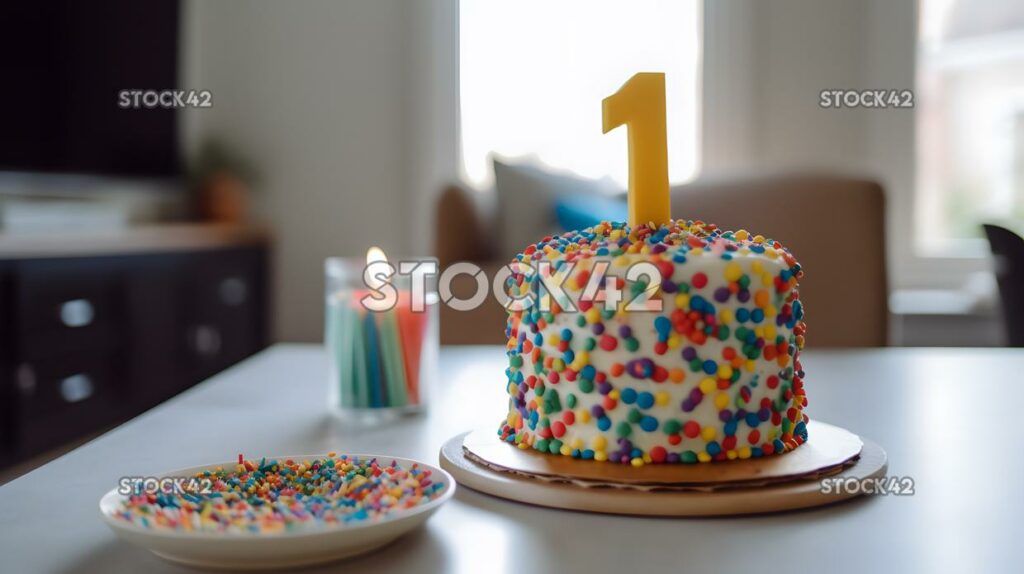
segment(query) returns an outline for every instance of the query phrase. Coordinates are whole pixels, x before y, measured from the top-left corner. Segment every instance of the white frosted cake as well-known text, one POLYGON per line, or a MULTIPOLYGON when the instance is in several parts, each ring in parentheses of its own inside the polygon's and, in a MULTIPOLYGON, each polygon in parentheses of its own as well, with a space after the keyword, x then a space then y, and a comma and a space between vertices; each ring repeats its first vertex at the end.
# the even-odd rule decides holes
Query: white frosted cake
MULTIPOLYGON (((798 357, 804 341, 803 311, 797 287, 802 267, 780 243, 744 231, 726 232, 700 221, 677 220, 659 227, 604 222, 594 227, 549 238, 526 248, 512 263, 551 262, 565 294, 578 303, 575 310, 557 303, 544 310, 539 304, 510 312, 507 325, 509 414, 499 430, 500 439, 525 448, 582 459, 634 464, 711 462, 782 454, 807 441, 803 372, 798 357), (611 308, 602 301, 580 297, 601 262, 608 262, 607 276, 625 278, 627 269, 639 262, 654 263, 663 279, 655 292, 641 281, 618 280, 624 300, 611 308), (661 310, 628 310, 624 307, 640 291, 654 292, 648 301, 661 304, 661 310)), ((544 294, 539 273, 514 272, 508 282, 512 295, 544 294)))

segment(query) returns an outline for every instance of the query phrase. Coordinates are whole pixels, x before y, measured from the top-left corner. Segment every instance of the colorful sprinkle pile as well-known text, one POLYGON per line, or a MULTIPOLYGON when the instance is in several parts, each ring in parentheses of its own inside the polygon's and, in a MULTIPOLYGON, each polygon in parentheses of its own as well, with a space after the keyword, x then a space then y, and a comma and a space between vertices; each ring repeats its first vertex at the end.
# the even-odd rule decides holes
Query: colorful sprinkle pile
POLYGON ((327 458, 308 460, 244 460, 241 454, 234 469, 219 468, 195 474, 196 479, 209 479, 210 493, 138 494, 127 497, 115 517, 143 527, 198 532, 266 534, 319 528, 359 522, 379 520, 393 512, 416 507, 438 497, 444 489, 444 483, 431 481, 431 471, 415 464, 407 470, 395 462, 381 467, 376 460, 329 453, 327 458))
MULTIPOLYGON (((604 222, 591 228, 550 237, 527 247, 512 263, 552 262, 553 274, 563 273, 566 293, 582 293, 597 262, 610 262, 605 284, 613 280, 626 297, 616 308, 607 309, 599 302, 580 300, 575 311, 563 311, 566 302, 555 300, 546 312, 537 305, 510 312, 506 329, 509 366, 506 371, 510 410, 498 433, 503 440, 525 448, 577 458, 628 464, 712 462, 780 454, 800 446, 807 438, 806 398, 799 354, 805 342, 804 312, 797 288, 803 272, 797 260, 779 242, 743 231, 729 232, 700 221, 677 220, 663 226, 643 225, 631 228, 622 223, 604 222), (649 284, 623 281, 624 270, 639 261, 655 264, 662 278, 656 296, 664 305, 659 313, 625 310, 630 294, 651 290, 649 284)), ((511 296, 544 295, 540 273, 513 273, 507 283, 511 296)))

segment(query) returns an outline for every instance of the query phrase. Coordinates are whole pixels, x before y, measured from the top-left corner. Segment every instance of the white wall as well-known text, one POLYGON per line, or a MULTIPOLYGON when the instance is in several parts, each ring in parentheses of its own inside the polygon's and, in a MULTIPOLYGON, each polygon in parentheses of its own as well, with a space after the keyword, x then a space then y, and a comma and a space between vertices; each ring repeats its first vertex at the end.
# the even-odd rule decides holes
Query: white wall
POLYGON ((362 255, 372 243, 395 255, 425 252, 432 188, 447 175, 433 163, 450 160, 456 137, 453 114, 420 114, 419 105, 437 105, 446 92, 435 87, 440 82, 457 93, 457 82, 434 65, 434 59, 446 57, 452 44, 420 30, 453 2, 354 1, 246 2, 232 0, 213 2, 187 1, 184 19, 184 86, 212 90, 213 109, 190 111, 183 124, 186 153, 192 155, 206 136, 219 138, 258 169, 262 177, 253 190, 257 220, 264 222, 274 234, 274 335, 277 340, 313 341, 322 338, 323 258, 333 255, 362 255))

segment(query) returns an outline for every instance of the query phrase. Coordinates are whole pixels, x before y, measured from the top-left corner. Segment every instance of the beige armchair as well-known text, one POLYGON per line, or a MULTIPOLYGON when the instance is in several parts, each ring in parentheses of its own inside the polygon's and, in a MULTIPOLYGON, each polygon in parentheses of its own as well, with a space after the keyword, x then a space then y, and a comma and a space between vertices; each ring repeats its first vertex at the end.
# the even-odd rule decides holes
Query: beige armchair
MULTIPOLYGON (((882 187, 873 181, 831 175, 783 174, 776 175, 705 179, 672 188, 672 216, 713 222, 726 229, 743 229, 782 241, 802 264, 805 272, 800 291, 805 305, 808 328, 807 340, 810 347, 869 347, 886 345, 888 313, 885 244, 885 202, 882 187)), ((442 267, 458 261, 473 261, 491 272, 507 262, 493 259, 494 247, 488 240, 493 218, 479 194, 453 185, 443 193, 437 208, 436 251, 442 267)), ((491 298, 481 308, 465 313, 441 307, 441 340, 443 344, 504 344, 505 311, 491 298)), ((466 277, 455 285, 455 293, 468 294, 472 281, 466 277)))

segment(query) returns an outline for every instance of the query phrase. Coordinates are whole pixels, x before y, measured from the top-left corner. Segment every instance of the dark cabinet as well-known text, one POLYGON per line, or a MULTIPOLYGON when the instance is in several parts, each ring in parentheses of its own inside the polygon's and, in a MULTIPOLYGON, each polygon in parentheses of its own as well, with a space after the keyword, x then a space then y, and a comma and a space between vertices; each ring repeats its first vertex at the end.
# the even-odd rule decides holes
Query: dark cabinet
POLYGON ((262 349, 267 343, 266 249, 261 244, 197 251, 0 261, 0 465, 22 459, 131 417, 262 349))

